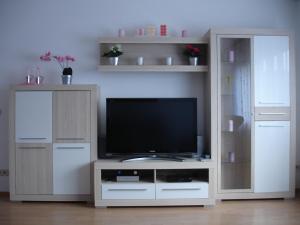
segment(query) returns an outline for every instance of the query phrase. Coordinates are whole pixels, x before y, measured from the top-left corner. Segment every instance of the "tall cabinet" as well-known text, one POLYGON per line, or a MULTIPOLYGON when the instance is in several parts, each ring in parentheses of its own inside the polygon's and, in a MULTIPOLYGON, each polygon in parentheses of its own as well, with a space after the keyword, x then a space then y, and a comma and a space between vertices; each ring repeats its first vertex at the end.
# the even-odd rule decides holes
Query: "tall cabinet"
POLYGON ((96 85, 75 85, 69 86, 56 85, 52 86, 16 86, 11 89, 10 111, 10 194, 11 200, 30 201, 45 200, 50 201, 54 200, 63 201, 67 201, 90 200, 90 196, 92 192, 91 177, 91 162, 97 158, 97 101, 96 97, 97 89, 96 85))
POLYGON ((216 109, 216 113, 212 113, 212 120, 218 121, 212 128, 212 133, 216 134, 217 147, 211 151, 217 151, 217 198, 222 199, 267 198, 286 198, 294 196, 295 184, 295 92, 294 49, 293 37, 290 33, 282 31, 249 29, 231 30, 221 29, 210 31, 211 51, 211 79, 214 85, 219 87, 212 91, 212 109, 216 109))

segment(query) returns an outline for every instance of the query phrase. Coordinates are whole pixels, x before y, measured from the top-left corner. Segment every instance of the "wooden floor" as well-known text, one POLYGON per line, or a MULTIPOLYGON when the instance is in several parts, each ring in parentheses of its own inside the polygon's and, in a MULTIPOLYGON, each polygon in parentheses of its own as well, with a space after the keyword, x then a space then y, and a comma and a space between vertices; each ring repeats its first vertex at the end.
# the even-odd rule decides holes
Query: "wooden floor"
POLYGON ((0 225, 203 225, 234 225, 238 224, 249 225, 300 225, 300 199, 288 200, 267 200, 231 201, 219 202, 216 206, 211 208, 195 207, 153 207, 131 208, 100 208, 96 209, 84 203, 19 203, 9 202, 8 197, 0 196, 0 225))

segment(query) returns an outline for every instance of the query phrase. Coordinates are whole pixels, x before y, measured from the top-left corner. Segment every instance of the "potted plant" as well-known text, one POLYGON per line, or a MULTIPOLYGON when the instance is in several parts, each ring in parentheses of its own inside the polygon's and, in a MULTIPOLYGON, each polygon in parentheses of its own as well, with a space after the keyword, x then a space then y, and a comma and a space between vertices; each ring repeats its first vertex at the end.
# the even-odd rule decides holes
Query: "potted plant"
POLYGON ((121 50, 121 46, 119 45, 115 45, 111 47, 109 51, 103 54, 103 57, 108 57, 111 65, 118 65, 119 60, 119 56, 123 54, 123 52, 121 50))
POLYGON ((69 62, 74 62, 75 60, 75 58, 69 55, 63 56, 56 55, 52 56, 51 52, 49 51, 44 54, 45 55, 40 56, 40 59, 43 61, 51 61, 52 59, 56 61, 58 64, 60 68, 62 75, 62 84, 70 84, 72 83, 72 79, 73 71, 69 64, 71 63, 69 62))
POLYGON ((186 45, 184 52, 185 55, 189 57, 189 61, 190 65, 194 65, 194 66, 198 65, 198 59, 200 56, 200 49, 197 47, 192 46, 194 45, 188 44, 190 45, 186 45))

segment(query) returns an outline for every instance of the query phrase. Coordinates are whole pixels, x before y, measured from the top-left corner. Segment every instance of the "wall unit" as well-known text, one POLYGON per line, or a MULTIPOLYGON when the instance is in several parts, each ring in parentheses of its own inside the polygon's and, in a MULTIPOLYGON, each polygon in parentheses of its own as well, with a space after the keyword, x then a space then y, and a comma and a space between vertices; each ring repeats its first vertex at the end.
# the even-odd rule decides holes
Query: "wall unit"
MULTIPOLYGON (((98 160, 95 164, 94 181, 95 179, 95 206, 137 206, 182 205, 212 205, 215 203, 214 190, 214 164, 215 154, 210 149, 210 114, 209 116, 210 107, 209 96, 204 102, 200 102, 199 108, 206 109, 203 113, 208 122, 205 121, 205 130, 204 139, 207 153, 211 154, 212 161, 206 162, 202 162, 194 160, 187 160, 184 162, 157 162, 121 163, 114 160, 98 160), (107 170, 123 170, 149 170, 151 175, 140 182, 132 183, 122 183, 111 180, 107 181, 106 176, 107 170), (196 177, 193 182, 171 183, 163 179, 163 175, 166 171, 173 173, 180 171, 188 172, 195 171, 205 177, 200 178, 196 177)), ((208 75, 208 42, 206 38, 155 37, 131 37, 113 38, 102 38, 99 40, 100 52, 100 59, 98 69, 102 72, 185 72, 199 73, 199 75, 208 75), (197 66, 189 65, 188 58, 183 54, 186 44, 191 44, 200 48, 203 54, 197 66), (109 64, 109 60, 101 56, 115 44, 120 44, 124 53, 119 59, 119 65, 115 66, 109 64), (165 65, 165 58, 171 56, 173 60, 173 65, 165 65), (144 58, 144 65, 136 65, 137 58, 141 56, 144 58)), ((204 93, 211 91, 209 75, 202 80, 206 83, 204 93)))
POLYGON ((213 146, 212 151, 218 152, 218 181, 216 186, 218 199, 267 198, 285 198, 294 197, 295 191, 295 83, 293 35, 285 31, 240 29, 234 30, 219 29, 210 31, 211 51, 211 75, 212 85, 218 87, 212 94, 212 107, 216 108, 218 113, 212 113, 212 120, 216 119, 217 123, 212 125, 212 133, 217 134, 217 146, 213 146))
POLYGON ((131 162, 121 162, 114 160, 99 160, 94 163, 94 185, 95 207, 118 206, 149 206, 184 205, 215 205, 214 190, 214 163, 211 161, 201 162, 190 159, 183 162, 153 161, 131 162), (136 182, 116 182, 116 173, 121 170, 129 171, 136 170, 140 176, 140 180, 136 182), (192 181, 190 182, 171 182, 167 177, 175 175, 182 177, 180 178, 189 177, 192 181))
POLYGON ((111 46, 118 44, 122 46, 123 55, 119 57, 120 62, 118 66, 113 66, 109 64, 108 58, 100 57, 100 62, 98 69, 101 71, 124 72, 128 71, 133 72, 208 72, 207 59, 208 42, 204 39, 198 38, 162 37, 126 37, 118 38, 110 37, 108 38, 102 38, 99 40, 100 50, 100 56, 105 52, 109 50, 111 46), (188 64, 188 58, 183 55, 184 47, 188 44, 192 44, 200 48, 203 53, 197 66, 192 66, 188 64), (165 58, 171 56, 173 60, 173 65, 165 65, 165 58), (137 58, 142 56, 144 59, 144 65, 136 65, 137 58))
POLYGON ((15 86, 11 88, 10 111, 10 196, 11 200, 28 201, 69 201, 90 200, 92 191, 91 178, 91 167, 90 162, 97 159, 97 87, 94 85, 74 85, 70 86, 60 85, 46 86, 15 86))

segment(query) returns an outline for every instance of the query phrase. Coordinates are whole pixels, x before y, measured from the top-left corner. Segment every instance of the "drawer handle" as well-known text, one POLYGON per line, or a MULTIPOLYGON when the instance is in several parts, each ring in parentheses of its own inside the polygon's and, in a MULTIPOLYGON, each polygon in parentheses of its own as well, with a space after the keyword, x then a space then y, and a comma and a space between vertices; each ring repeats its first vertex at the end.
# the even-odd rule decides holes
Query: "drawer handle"
POLYGON ((275 113, 266 113, 262 112, 258 114, 261 115, 285 115, 288 113, 279 113, 281 112, 275 113))
POLYGON ((136 188, 128 189, 115 188, 113 189, 108 189, 108 191, 145 191, 148 189, 144 188, 138 188, 134 189, 136 188))
POLYGON ((46 147, 45 147, 19 147, 19 149, 29 149, 38 150, 41 149, 39 150, 46 149, 46 147))
POLYGON ((164 191, 192 191, 201 190, 201 188, 165 188, 160 190, 164 191))
POLYGON ((286 126, 278 125, 259 125, 259 127, 266 128, 283 128, 286 126))
POLYGON ((22 137, 18 139, 23 140, 43 140, 48 139, 43 137, 38 138, 34 138, 30 137, 31 138, 27 137, 22 137))
POLYGON ((81 150, 85 148, 83 147, 57 147, 57 149, 64 150, 81 150))
POLYGON ((272 104, 281 105, 285 103, 281 102, 259 102, 259 104, 272 104))
POLYGON ((85 140, 85 138, 55 138, 58 140, 85 140))

